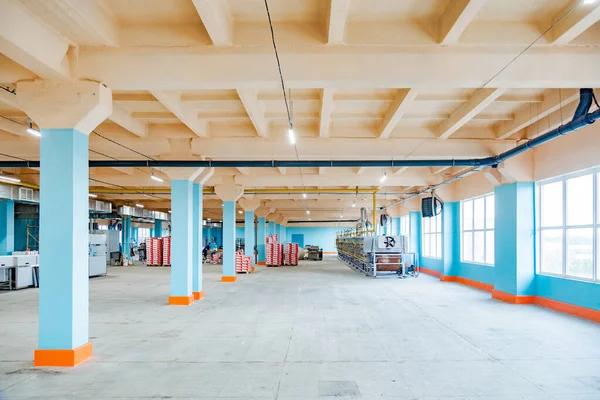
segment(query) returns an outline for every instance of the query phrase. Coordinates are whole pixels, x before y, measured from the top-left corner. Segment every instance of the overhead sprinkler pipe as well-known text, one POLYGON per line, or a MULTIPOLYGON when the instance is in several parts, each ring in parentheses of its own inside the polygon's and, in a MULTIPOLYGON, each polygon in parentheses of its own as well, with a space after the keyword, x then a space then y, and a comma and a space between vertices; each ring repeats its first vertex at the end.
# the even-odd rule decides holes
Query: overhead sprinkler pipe
MULTIPOLYGON (((118 167, 181 168, 185 167, 192 168, 297 168, 320 167, 325 168, 338 167, 342 168, 359 167, 389 168, 400 167, 486 167, 498 165, 502 162, 554 139, 592 124, 600 118, 600 109, 588 114, 593 96, 593 89, 580 89, 580 103, 573 119, 569 122, 545 134, 539 136, 496 156, 472 159, 379 160, 90 160, 89 167, 118 167)), ((0 168, 40 168, 40 161, 0 161, 0 168)))

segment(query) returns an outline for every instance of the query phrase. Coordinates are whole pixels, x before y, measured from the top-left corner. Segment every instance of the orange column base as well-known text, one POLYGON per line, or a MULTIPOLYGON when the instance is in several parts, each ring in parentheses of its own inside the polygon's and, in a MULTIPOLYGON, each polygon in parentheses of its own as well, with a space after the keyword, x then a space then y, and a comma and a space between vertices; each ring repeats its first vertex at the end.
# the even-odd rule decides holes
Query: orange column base
POLYGON ((194 297, 195 296, 192 295, 188 296, 170 296, 168 300, 168 304, 171 305, 189 306, 190 305, 194 302, 194 297))
POLYGON ((82 363, 92 357, 92 344, 89 342, 75 349, 69 350, 59 350, 39 349, 34 351, 34 366, 39 367, 73 367, 82 363))
POLYGON ((493 285, 488 284, 472 280, 458 276, 440 276, 440 280, 444 282, 455 282, 481 290, 489 292, 493 292, 493 285))
POLYGON ((222 276, 222 282, 236 282, 237 278, 236 276, 222 276))
POLYGON ((193 296, 194 300, 199 300, 203 298, 204 298, 204 292, 202 291, 198 292, 193 292, 193 296))
POLYGON ((534 304, 535 300, 535 296, 520 296, 507 293, 496 290, 492 290, 492 298, 509 303, 516 304, 534 304))
POLYGON ((266 265, 266 262, 264 261, 261 261, 257 262, 257 265, 266 265))

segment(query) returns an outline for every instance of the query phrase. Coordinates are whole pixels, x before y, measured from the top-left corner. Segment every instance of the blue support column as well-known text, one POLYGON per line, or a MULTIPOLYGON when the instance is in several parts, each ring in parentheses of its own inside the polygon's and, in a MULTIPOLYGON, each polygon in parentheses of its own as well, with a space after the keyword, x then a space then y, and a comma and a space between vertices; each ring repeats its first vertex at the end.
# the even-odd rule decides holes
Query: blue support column
POLYGON ((187 180, 171 180, 172 224, 171 261, 171 291, 169 299, 169 305, 189 305, 193 302, 192 287, 192 260, 193 238, 193 185, 191 181, 187 180))
POLYGON ((455 276, 459 275, 458 268, 458 264, 460 260, 460 244, 459 240, 460 236, 460 202, 446 202, 443 207, 442 218, 442 276, 455 276))
POLYGON ((410 228, 410 236, 409 240, 410 246, 410 251, 415 254, 415 261, 416 265, 421 265, 422 254, 421 241, 421 219, 422 217, 420 212, 416 211, 411 211, 409 216, 410 228))
POLYGON ((14 201, 10 200, 5 201, 0 201, 0 256, 5 255, 11 255, 14 250, 14 201))
POLYGON ((281 225, 281 235, 280 242, 283 243, 287 242, 286 233, 286 227, 285 225, 281 225))
POLYGON ((236 201, 224 201, 223 212, 223 271, 222 282, 236 282, 235 259, 235 242, 236 220, 236 201))
POLYGON ((131 219, 128 215, 127 217, 123 217, 122 222, 122 229, 121 234, 122 238, 121 243, 122 241, 122 252, 124 261, 128 261, 131 259, 130 254, 131 230, 131 219))
POLYGON ((246 211, 245 214, 244 235, 245 247, 245 255, 250 256, 252 260, 252 264, 254 265, 254 260, 255 232, 254 215, 254 211, 246 211))
POLYGON ((155 220, 154 224, 153 237, 157 238, 162 237, 162 231, 163 221, 161 220, 155 220))
POLYGON ((535 239, 534 182, 519 182, 496 187, 494 192, 495 200, 495 250, 494 289, 491 297, 501 300, 514 303, 530 302, 528 296, 535 295, 534 281, 535 277, 535 239))
POLYGON ((204 297, 202 280, 203 278, 202 251, 203 247, 202 224, 203 216, 202 210, 203 204, 203 185, 199 184, 193 184, 193 202, 192 223, 193 227, 192 258, 192 292, 195 300, 199 300, 204 297))
POLYGON ((88 198, 89 177, 88 158, 88 135, 73 129, 43 129, 41 132, 40 147, 40 265, 39 276, 40 284, 38 294, 39 302, 38 348, 34 355, 34 366, 74 366, 91 357, 92 349, 88 334, 89 327, 88 226, 89 209, 88 198))
POLYGON ((266 253, 265 254, 266 230, 266 217, 259 217, 258 220, 257 232, 257 236, 258 246, 257 244, 258 252, 258 264, 264 265, 266 253))
POLYGON ((139 244, 138 241, 138 227, 132 227, 131 230, 131 239, 133 243, 139 244))
POLYGON ((275 223, 274 221, 270 221, 268 224, 268 228, 267 233, 268 236, 273 235, 275 232, 275 223))

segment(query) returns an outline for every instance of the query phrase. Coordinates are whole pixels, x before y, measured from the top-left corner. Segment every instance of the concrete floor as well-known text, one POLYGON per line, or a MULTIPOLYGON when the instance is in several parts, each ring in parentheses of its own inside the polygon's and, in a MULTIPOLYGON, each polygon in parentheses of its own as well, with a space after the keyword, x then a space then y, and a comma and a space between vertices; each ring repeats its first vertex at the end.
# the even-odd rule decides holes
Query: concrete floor
POLYGON ((254 275, 239 275, 237 283, 221 283, 218 266, 205 266, 205 299, 189 307, 166 306, 169 289, 169 268, 111 268, 107 277, 91 279, 90 334, 94 349, 93 359, 74 369, 32 369, 32 356, 37 340, 37 289, 0 294, 0 399, 131 399, 136 398, 259 399, 453 399, 600 400, 600 325, 532 306, 513 306, 491 300, 489 294, 422 275, 417 279, 371 279, 358 274, 331 258, 324 261, 274 269, 259 267, 254 275))

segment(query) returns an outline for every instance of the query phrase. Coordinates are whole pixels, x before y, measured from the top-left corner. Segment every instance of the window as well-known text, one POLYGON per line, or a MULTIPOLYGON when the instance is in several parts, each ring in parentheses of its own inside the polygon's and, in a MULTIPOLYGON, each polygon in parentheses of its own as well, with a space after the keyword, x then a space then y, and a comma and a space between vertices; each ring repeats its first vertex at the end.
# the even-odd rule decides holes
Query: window
POLYGON ((461 202, 461 261, 481 264, 494 265, 494 225, 495 213, 494 194, 484 196, 467 200, 461 202))
POLYGON ((407 245, 407 250, 410 249, 410 219, 409 215, 404 216, 400 217, 400 235, 405 236, 408 238, 406 245, 407 245))
POLYGON ((574 174, 539 183, 536 190, 537 220, 538 225, 537 244, 537 268, 539 273, 584 280, 598 280, 598 263, 597 250, 600 246, 600 219, 598 210, 600 206, 597 189, 600 173, 586 171, 582 173, 574 174))
POLYGON ((151 237, 149 228, 138 228, 138 245, 146 242, 146 238, 151 237))
POLYGON ((423 257, 434 258, 441 258, 442 254, 441 238, 442 226, 442 221, 441 214, 431 218, 422 218, 422 251, 423 257))

